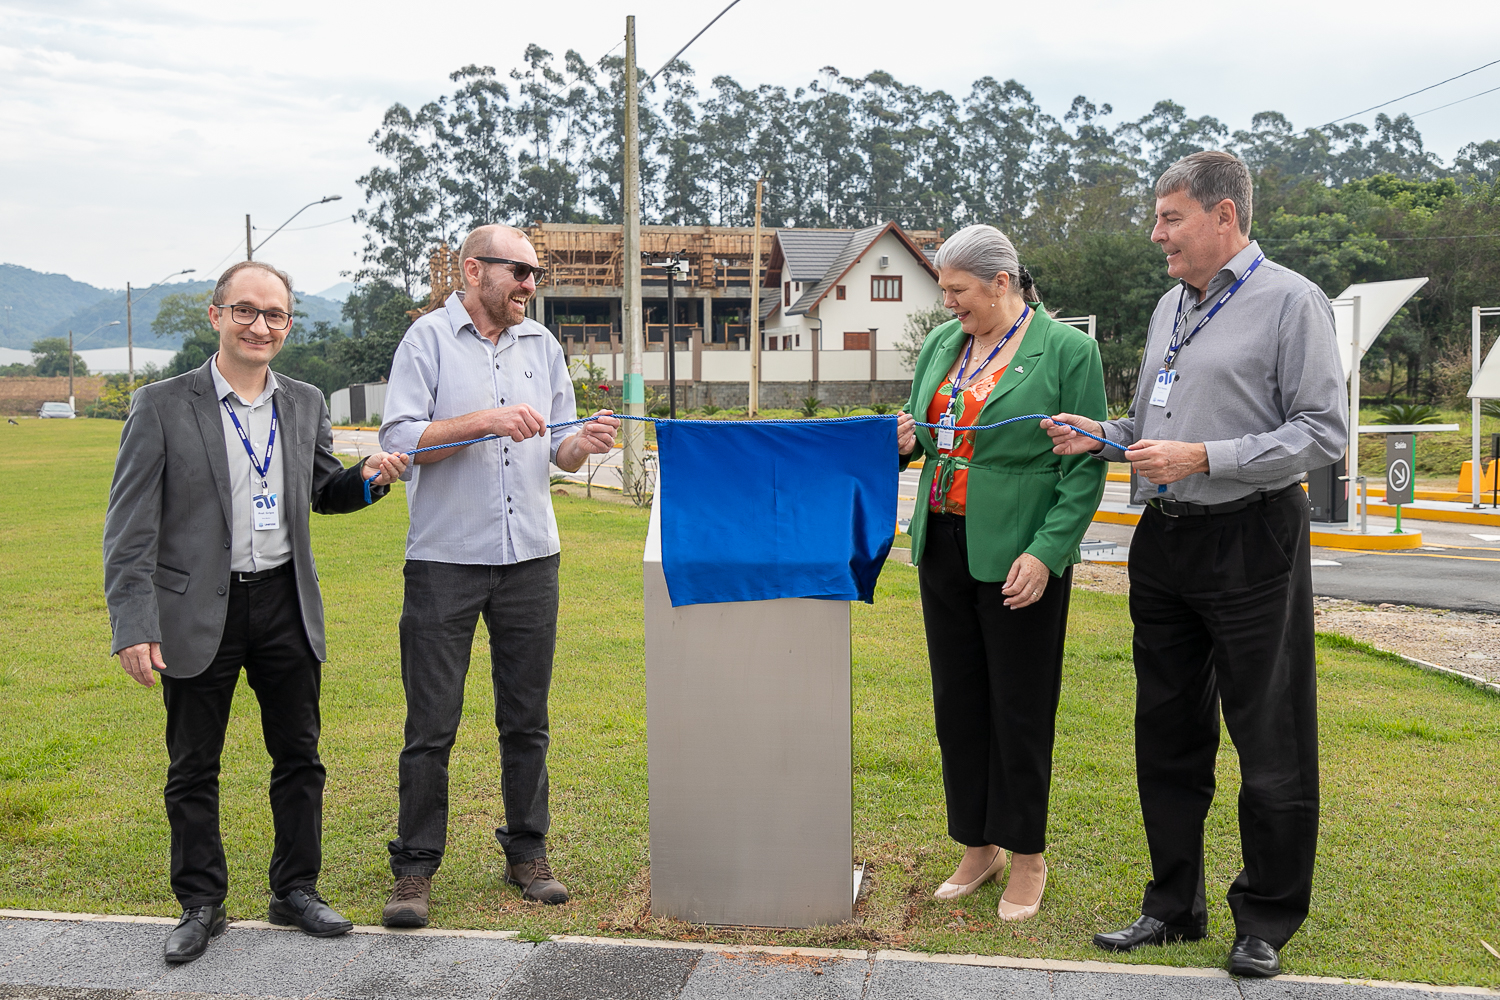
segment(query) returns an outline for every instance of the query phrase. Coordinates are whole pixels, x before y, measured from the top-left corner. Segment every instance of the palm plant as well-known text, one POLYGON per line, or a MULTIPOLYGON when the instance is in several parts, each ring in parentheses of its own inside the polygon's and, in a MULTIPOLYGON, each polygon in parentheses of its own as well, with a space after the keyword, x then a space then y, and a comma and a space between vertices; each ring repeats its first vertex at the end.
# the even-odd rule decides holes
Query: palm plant
POLYGON ((856 415, 860 411, 866 409, 866 407, 855 405, 839 405, 834 408, 834 414, 839 417, 847 417, 856 415))
POLYGON ((819 411, 823 405, 823 401, 816 396, 807 396, 801 401, 800 412, 801 416, 805 418, 814 418, 819 415, 819 411))
POLYGON ((1481 405, 1481 415, 1500 418, 1500 399, 1484 400, 1481 405))
POLYGON ((704 416, 711 417, 721 412, 720 408, 711 404, 706 404, 701 409, 701 411, 704 416))
POLYGON ((893 412, 894 408, 893 404, 883 403, 875 403, 868 407, 875 415, 885 415, 893 412))
POLYGON ((1392 425, 1410 425, 1433 424, 1441 422, 1441 411, 1435 406, 1428 404, 1393 404, 1382 408, 1378 423, 1392 425))

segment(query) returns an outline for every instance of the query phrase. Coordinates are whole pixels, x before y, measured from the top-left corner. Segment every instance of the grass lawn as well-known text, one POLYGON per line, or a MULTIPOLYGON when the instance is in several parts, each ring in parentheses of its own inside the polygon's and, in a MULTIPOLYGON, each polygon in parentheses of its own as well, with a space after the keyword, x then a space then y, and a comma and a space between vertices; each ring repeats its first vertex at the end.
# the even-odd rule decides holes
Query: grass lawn
MULTIPOLYGON (((994 886, 958 904, 929 897, 959 856, 946 834, 915 572, 889 564, 873 606, 854 606, 856 857, 870 863, 871 886, 852 924, 804 932, 732 931, 650 920, 640 555, 646 514, 615 502, 558 496, 554 503, 564 538, 562 622, 553 697, 553 859, 576 898, 565 908, 526 906, 501 883, 497 757, 481 627, 464 725, 454 754, 450 850, 435 890, 435 922, 443 927, 516 928, 528 933, 644 934, 685 939, 874 947, 1063 958, 1099 958, 1088 937, 1133 919, 1148 872, 1132 766, 1132 677, 1125 601, 1118 597, 1075 591, 1053 785, 1049 887, 1040 917, 1017 927, 996 921, 994 886)), ((0 479, 0 731, 0 906, 176 915, 167 884, 168 833, 159 796, 165 767, 161 697, 130 682, 111 659, 98 546, 119 423, 33 420, 5 429, 8 456, 0 479)), ((1333 637, 1319 640, 1324 811, 1313 913, 1284 956, 1294 973, 1500 985, 1500 967, 1478 940, 1500 943, 1496 766, 1500 759, 1500 699, 1333 637)), ((330 660, 325 670, 323 755, 329 769, 322 890, 352 920, 375 923, 390 883, 384 843, 393 836, 403 709, 396 633, 406 509, 400 489, 367 513, 314 519, 314 539, 328 611, 330 660)), ((263 917, 271 826, 264 792, 268 769, 253 696, 242 681, 224 755, 223 824, 231 871, 230 913, 239 918, 263 917)), ((1233 932, 1223 894, 1239 866, 1235 761, 1226 737, 1220 759, 1219 797, 1207 825, 1211 939, 1122 959, 1203 967, 1221 963, 1233 932)))

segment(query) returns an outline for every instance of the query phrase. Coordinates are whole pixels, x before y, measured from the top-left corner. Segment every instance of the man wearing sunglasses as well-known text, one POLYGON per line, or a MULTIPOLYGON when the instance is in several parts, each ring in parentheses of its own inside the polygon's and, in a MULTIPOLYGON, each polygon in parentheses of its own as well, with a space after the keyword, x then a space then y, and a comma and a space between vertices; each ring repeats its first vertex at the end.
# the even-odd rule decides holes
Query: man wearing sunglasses
POLYGON ((330 418, 320 389, 273 373, 269 367, 292 327, 290 277, 263 262, 243 262, 228 269, 219 280, 207 313, 220 338, 220 350, 196 371, 135 390, 123 431, 103 532, 105 587, 115 652, 128 676, 147 688, 161 675, 169 762, 164 798, 171 831, 171 885, 184 913, 164 945, 168 963, 192 962, 226 929, 227 865, 220 835, 218 777, 231 703, 242 667, 259 702, 265 746, 274 763, 268 789, 276 836, 269 867, 271 921, 323 937, 346 933, 352 926, 318 895, 324 768, 319 758, 321 662, 326 659, 323 608, 309 539, 309 511, 340 513, 362 509, 406 469, 407 456, 379 454, 346 469, 333 453, 330 418), (364 478, 375 477, 367 496, 364 478))
POLYGON ((529 900, 558 905, 569 897, 547 860, 549 719, 547 706, 556 636, 560 544, 549 493, 549 462, 571 472, 612 447, 619 420, 603 410, 589 423, 549 433, 547 425, 576 419, 576 404, 565 355, 555 336, 524 313, 543 273, 529 240, 520 230, 494 225, 477 228, 461 246, 464 288, 412 325, 394 355, 381 446, 396 452, 496 435, 500 440, 421 453, 411 474, 404 606, 400 622, 402 674, 407 704, 404 748, 399 756, 400 804, 397 838, 388 844, 395 887, 382 913, 387 927, 419 927, 428 923, 431 882, 443 858, 447 835, 448 763, 462 712, 464 687, 478 618, 483 616, 489 634, 505 822, 495 833, 506 856, 505 878, 529 900))

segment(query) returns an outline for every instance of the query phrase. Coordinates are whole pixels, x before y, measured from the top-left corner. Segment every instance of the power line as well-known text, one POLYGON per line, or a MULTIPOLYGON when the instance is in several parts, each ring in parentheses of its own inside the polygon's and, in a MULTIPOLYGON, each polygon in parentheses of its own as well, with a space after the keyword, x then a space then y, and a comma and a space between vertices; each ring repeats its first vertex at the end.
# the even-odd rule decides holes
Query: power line
POLYGON ((1378 109, 1400 101, 1469 75, 1499 63, 1500 58, 1465 72, 1399 97, 1328 122, 1318 128, 1324 128, 1378 109))
MULTIPOLYGON (((302 231, 318 228, 355 220, 354 214, 337 218, 329 222, 302 227, 287 228, 283 230, 287 232, 302 231)), ((254 231, 264 231, 264 227, 252 227, 254 231)))
POLYGON ((1496 91, 1500 91, 1500 87, 1496 87, 1435 108, 1409 116, 1412 118, 1418 117, 1456 105, 1496 91))
POLYGON ((725 8, 696 34, 680 49, 655 73, 646 81, 647 86, 651 83, 664 71, 689 47, 732 8, 740 1, 732 0, 725 8))

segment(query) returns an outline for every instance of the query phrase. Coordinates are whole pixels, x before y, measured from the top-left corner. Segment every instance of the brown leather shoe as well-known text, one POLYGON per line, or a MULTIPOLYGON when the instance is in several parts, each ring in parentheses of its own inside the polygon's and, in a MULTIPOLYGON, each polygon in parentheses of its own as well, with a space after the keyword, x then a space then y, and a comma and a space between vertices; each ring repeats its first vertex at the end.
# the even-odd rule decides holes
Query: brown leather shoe
POLYGON ((395 886, 382 911, 382 925, 391 928, 418 928, 427 926, 429 919, 430 897, 432 878, 422 876, 402 876, 397 878, 395 886))
POLYGON ((553 905, 565 903, 570 899, 567 890, 555 877, 546 858, 542 857, 511 865, 508 860, 505 869, 505 878, 508 883, 523 889, 523 899, 553 905))

